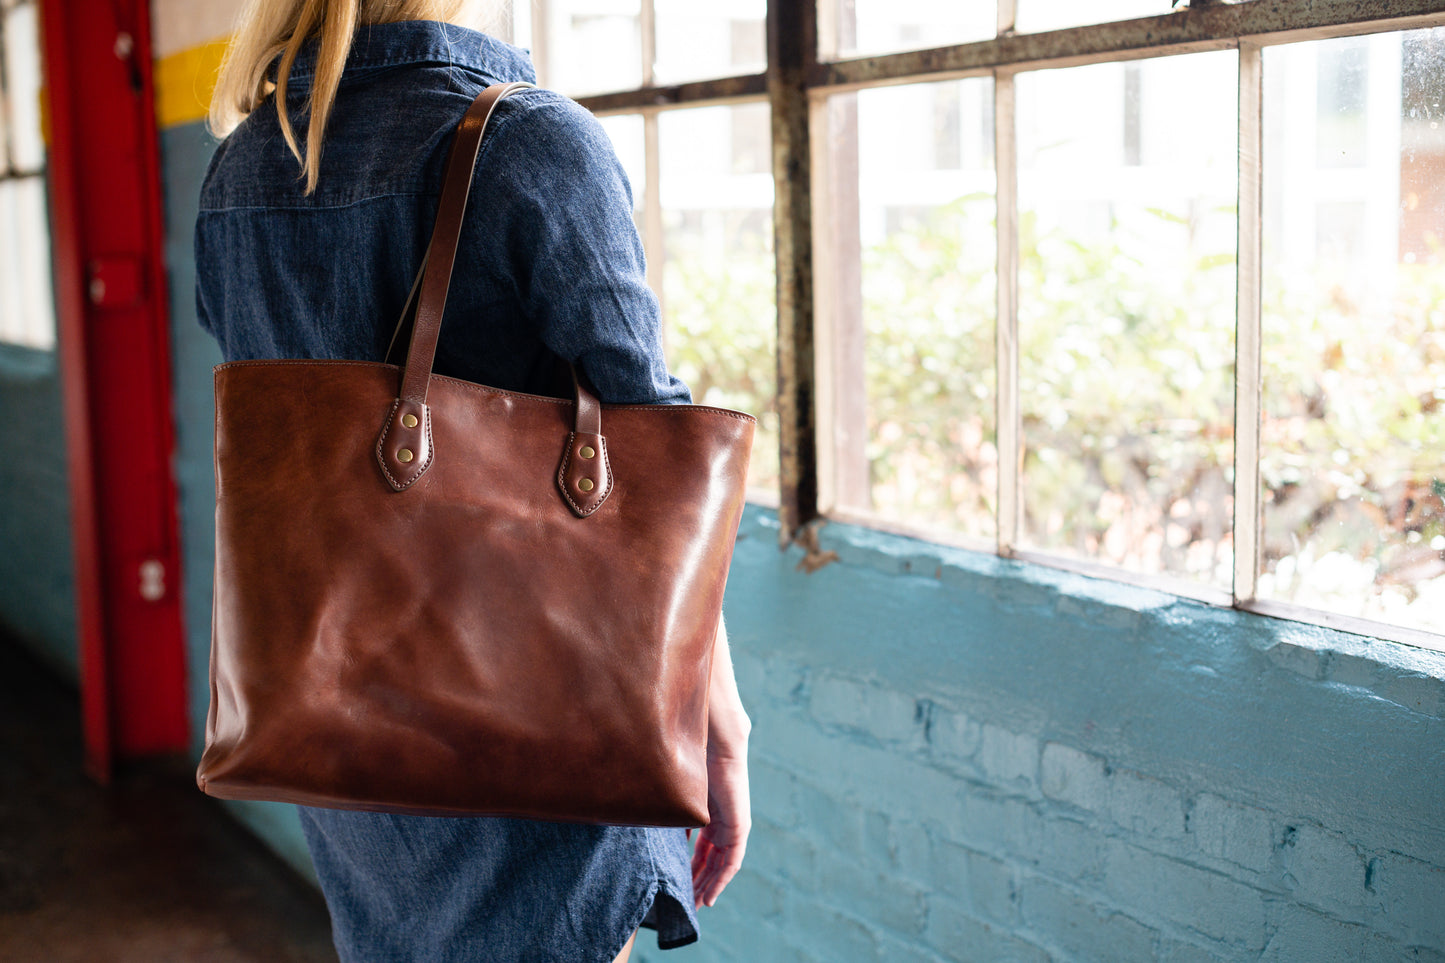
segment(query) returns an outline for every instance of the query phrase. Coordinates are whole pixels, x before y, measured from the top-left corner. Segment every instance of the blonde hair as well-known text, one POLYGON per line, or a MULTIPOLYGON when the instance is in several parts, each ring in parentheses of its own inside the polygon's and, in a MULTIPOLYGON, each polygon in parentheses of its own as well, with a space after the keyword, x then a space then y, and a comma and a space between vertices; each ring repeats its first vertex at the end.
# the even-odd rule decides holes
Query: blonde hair
POLYGON ((440 20, 483 29, 495 28, 503 13, 498 0, 250 0, 224 57, 208 116, 209 129, 218 137, 224 137, 274 94, 282 135, 301 166, 308 195, 317 187, 323 136, 357 26, 412 20, 440 20), (306 105, 309 115, 303 152, 284 106, 289 72, 304 42, 314 37, 319 43, 315 74, 306 105), (280 58, 273 83, 270 67, 280 58))

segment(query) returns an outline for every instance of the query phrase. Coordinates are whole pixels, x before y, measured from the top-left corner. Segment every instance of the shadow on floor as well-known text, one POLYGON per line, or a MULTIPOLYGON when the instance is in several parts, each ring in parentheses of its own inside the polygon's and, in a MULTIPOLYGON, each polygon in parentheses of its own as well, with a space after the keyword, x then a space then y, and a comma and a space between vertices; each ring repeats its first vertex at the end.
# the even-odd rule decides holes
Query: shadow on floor
POLYGON ((0 636, 0 959, 12 963, 191 963, 306 963, 335 960, 325 906, 318 893, 229 817, 218 804, 196 791, 190 765, 178 759, 122 767, 110 788, 101 788, 82 775, 77 697, 10 640, 0 636))

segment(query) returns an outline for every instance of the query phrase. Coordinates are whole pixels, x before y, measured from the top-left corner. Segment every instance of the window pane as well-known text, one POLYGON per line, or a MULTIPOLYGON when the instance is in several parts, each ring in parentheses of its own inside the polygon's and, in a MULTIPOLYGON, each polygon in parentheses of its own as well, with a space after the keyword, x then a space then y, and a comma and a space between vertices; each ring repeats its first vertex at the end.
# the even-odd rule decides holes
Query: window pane
POLYGON ((841 58, 912 49, 922 49, 994 38, 996 33, 997 15, 995 3, 990 0, 968 0, 964 2, 941 2, 937 0, 821 0, 819 14, 831 14, 831 19, 819 24, 825 51, 831 41, 841 58), (831 10, 824 9, 831 2, 831 10))
POLYGON ((831 275, 818 280, 833 293, 828 313, 834 384, 831 414, 836 506, 930 531, 996 538, 997 464, 994 373, 996 294, 995 190, 991 78, 960 81, 869 90, 831 98, 828 108, 828 157, 817 160, 829 170, 833 223, 829 229, 831 275))
POLYGON ((1237 55, 1230 51, 1021 74, 1017 79, 1020 171, 1020 397, 1023 425, 1023 515, 1020 544, 1228 590, 1232 572, 1232 449, 1236 221, 1237 55))
POLYGON ((662 296, 670 367, 692 387, 695 402, 739 409, 758 416, 749 485, 775 491, 778 477, 775 274, 773 248, 773 186, 771 172, 769 110, 765 104, 742 105, 665 111, 659 117, 660 189, 664 230, 662 296))
POLYGON ((1274 47, 1265 49, 1264 402, 1262 433, 1263 554, 1258 595, 1264 597, 1435 631, 1445 631, 1445 316, 1445 79, 1445 30, 1437 29, 1274 47))
POLYGON ((0 258, 0 341, 46 350, 53 349, 55 342, 55 321, 53 312, 49 238, 44 181, 41 176, 0 179, 0 251, 5 252, 0 258))
POLYGON ((32 3, 3 12, 4 70, 3 87, 7 134, 12 169, 21 172, 38 172, 45 162, 40 119, 40 56, 37 7, 32 3))
POLYGON ((765 26, 765 0, 736 0, 723 4, 700 3, 696 0, 655 0, 656 59, 655 76, 657 84, 670 84, 696 79, 762 72, 766 63, 765 26))
POLYGON ((640 216, 644 203, 646 191, 646 175, 644 130, 642 117, 634 114, 626 115, 613 115, 600 117, 599 121, 611 140, 628 179, 632 194, 634 214, 641 230, 640 216))
POLYGON ((536 8, 547 23, 534 25, 535 32, 546 31, 540 49, 539 78, 542 84, 574 96, 637 88, 642 82, 640 12, 640 0, 550 0, 536 8))
POLYGON ((1075 0, 1018 0, 1016 30, 1020 33, 1040 32, 1078 26, 1167 14, 1173 9, 1169 0, 1092 0, 1086 3, 1075 0))

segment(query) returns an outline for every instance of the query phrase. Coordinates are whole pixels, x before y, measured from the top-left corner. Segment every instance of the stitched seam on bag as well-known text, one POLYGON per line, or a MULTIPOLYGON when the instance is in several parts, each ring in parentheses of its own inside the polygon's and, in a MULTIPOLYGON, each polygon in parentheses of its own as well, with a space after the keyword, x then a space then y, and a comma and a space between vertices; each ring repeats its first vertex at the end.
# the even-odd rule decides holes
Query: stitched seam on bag
POLYGON ((586 517, 598 510, 610 493, 613 483, 613 478, 610 467, 610 461, 606 456, 606 444, 604 436, 598 435, 599 451, 606 475, 606 485, 594 496, 598 502, 590 509, 585 509, 572 498, 567 482, 567 473, 576 445, 576 431, 570 433, 566 453, 558 475, 558 484, 564 498, 581 517, 586 517))
POLYGON ((424 436, 426 443, 426 457, 418 462, 414 469, 414 473, 410 480, 403 483, 393 476, 386 462, 385 449, 385 441, 396 420, 396 414, 402 402, 399 398, 393 405, 382 435, 378 442, 377 451, 383 472, 397 491, 403 491, 415 483, 425 471, 431 461, 433 448, 431 426, 431 420, 425 406, 423 406, 424 436))

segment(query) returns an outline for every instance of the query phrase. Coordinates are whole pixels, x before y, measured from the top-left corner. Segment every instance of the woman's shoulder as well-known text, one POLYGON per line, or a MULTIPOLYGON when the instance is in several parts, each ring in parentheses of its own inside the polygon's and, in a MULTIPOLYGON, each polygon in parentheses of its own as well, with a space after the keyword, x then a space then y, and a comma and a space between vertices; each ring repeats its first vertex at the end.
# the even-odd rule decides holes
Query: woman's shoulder
POLYGON ((587 109, 566 96, 546 88, 533 88, 517 91, 499 103, 484 142, 483 152, 495 161, 498 155, 535 166, 541 162, 570 167, 615 158, 615 151, 612 142, 601 122, 587 109))

